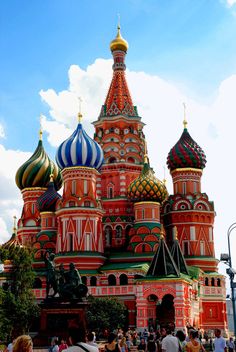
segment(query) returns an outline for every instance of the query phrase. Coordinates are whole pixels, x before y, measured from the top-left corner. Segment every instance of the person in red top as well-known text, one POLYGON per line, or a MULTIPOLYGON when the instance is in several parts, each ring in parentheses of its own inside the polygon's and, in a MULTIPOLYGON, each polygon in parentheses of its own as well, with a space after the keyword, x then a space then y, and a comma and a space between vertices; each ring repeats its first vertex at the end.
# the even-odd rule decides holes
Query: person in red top
POLYGON ((59 346, 59 352, 61 352, 67 349, 68 347, 68 345, 67 345, 65 340, 63 339, 61 339, 61 342, 59 346))

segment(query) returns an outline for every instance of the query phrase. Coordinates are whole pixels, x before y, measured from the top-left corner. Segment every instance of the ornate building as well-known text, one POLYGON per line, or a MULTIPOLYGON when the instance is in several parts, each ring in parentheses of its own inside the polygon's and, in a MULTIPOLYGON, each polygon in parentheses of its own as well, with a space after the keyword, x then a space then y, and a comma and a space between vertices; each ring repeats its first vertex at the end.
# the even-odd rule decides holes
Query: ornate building
POLYGON ((77 128, 72 135, 59 146, 56 156, 56 163, 51 161, 44 150, 41 133, 38 146, 32 157, 19 168, 16 175, 16 184, 21 190, 24 204, 17 231, 8 243, 12 241, 33 247, 35 255, 34 266, 37 276, 34 291, 39 301, 45 298, 45 279, 44 256, 47 251, 54 252, 56 265, 63 263, 66 269, 72 261, 80 271, 83 282, 87 284, 90 294, 97 296, 116 296, 124 302, 128 311, 128 324, 141 330, 151 326, 155 327, 168 322, 175 322, 177 328, 183 328, 188 324, 208 330, 218 327, 227 331, 225 278, 217 272, 217 262, 214 252, 214 204, 201 189, 201 178, 207 161, 204 152, 189 134, 185 119, 183 134, 168 154, 167 163, 173 182, 173 194, 168 194, 165 183, 156 178, 149 162, 142 120, 133 104, 125 76, 125 58, 129 44, 122 38, 119 26, 117 35, 110 45, 114 61, 112 81, 98 119, 92 123, 95 129, 94 140, 88 136, 83 127, 80 114, 77 128), (56 192, 62 185, 63 179, 63 192, 61 196, 56 192))

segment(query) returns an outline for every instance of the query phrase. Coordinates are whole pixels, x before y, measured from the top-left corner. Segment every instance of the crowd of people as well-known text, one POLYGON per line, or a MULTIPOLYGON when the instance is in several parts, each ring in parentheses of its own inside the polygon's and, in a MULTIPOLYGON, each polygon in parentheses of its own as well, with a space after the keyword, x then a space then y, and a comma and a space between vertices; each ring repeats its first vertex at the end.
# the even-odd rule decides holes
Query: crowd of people
MULTIPOLYGON (((50 352, 99 352, 103 351, 108 352, 128 352, 136 350, 138 352, 201 352, 199 351, 231 352, 236 351, 236 341, 231 337, 227 342, 221 335, 221 330, 216 329, 214 339, 210 339, 204 348, 202 333, 191 328, 187 329, 187 335, 183 330, 179 330, 174 333, 173 325, 160 328, 158 331, 144 329, 143 333, 130 330, 124 333, 122 329, 109 333, 107 330, 104 335, 106 342, 102 344, 96 342, 96 334, 93 332, 87 332, 83 326, 79 326, 69 327, 69 337, 67 342, 65 338, 60 339, 53 337, 51 341, 51 345, 48 350, 50 352)), ((8 346, 0 351, 7 352, 33 352, 33 343, 31 337, 27 335, 22 335, 13 340, 8 346)))

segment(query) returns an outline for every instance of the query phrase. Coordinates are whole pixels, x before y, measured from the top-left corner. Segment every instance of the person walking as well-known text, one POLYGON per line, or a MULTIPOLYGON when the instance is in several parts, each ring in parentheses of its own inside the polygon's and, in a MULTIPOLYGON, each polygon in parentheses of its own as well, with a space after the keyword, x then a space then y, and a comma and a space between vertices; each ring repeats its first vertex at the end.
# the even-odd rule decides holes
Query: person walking
POLYGON ((99 350, 97 347, 89 345, 90 344, 86 343, 86 331, 85 327, 81 324, 77 327, 77 326, 70 327, 69 330, 69 342, 71 346, 64 350, 64 352, 99 352, 99 350))
POLYGON ((229 352, 234 352, 234 344, 233 337, 230 337, 229 342, 228 340, 227 345, 229 352))
POLYGON ((162 349, 160 350, 163 352, 179 352, 179 343, 177 337, 173 336, 172 333, 172 329, 169 327, 167 327, 166 330, 167 336, 163 338, 161 346, 162 349))
POLYGON ((221 331, 220 329, 216 329, 215 332, 214 349, 215 352, 227 352, 227 348, 225 339, 221 336, 221 331))

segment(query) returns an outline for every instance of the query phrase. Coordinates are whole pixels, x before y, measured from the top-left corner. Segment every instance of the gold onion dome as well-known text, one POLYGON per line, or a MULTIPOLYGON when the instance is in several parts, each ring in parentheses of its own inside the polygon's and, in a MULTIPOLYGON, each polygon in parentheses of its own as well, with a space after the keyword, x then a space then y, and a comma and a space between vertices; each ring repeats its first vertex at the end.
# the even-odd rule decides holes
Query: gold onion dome
POLYGON ((168 194, 165 184, 161 181, 155 177, 154 172, 150 167, 149 162, 147 156, 145 156, 144 164, 143 169, 141 175, 137 177, 134 181, 132 181, 128 187, 128 198, 132 201, 136 202, 145 201, 152 201, 161 203, 167 198, 168 194))
POLYGON ((110 45, 110 49, 112 52, 116 50, 120 50, 126 52, 127 52, 128 48, 128 42, 124 39, 122 37, 120 31, 120 26, 118 25, 117 29, 117 33, 116 38, 111 41, 110 45))
POLYGON ((40 130, 40 137, 37 148, 33 154, 18 170, 15 177, 16 184, 20 190, 27 188, 32 188, 36 187, 45 188, 47 187, 50 181, 50 176, 52 172, 54 179, 54 183, 56 190, 60 189, 62 185, 62 179, 61 172, 57 165, 52 161, 50 159, 46 153, 43 146, 41 135, 42 134, 40 130))

